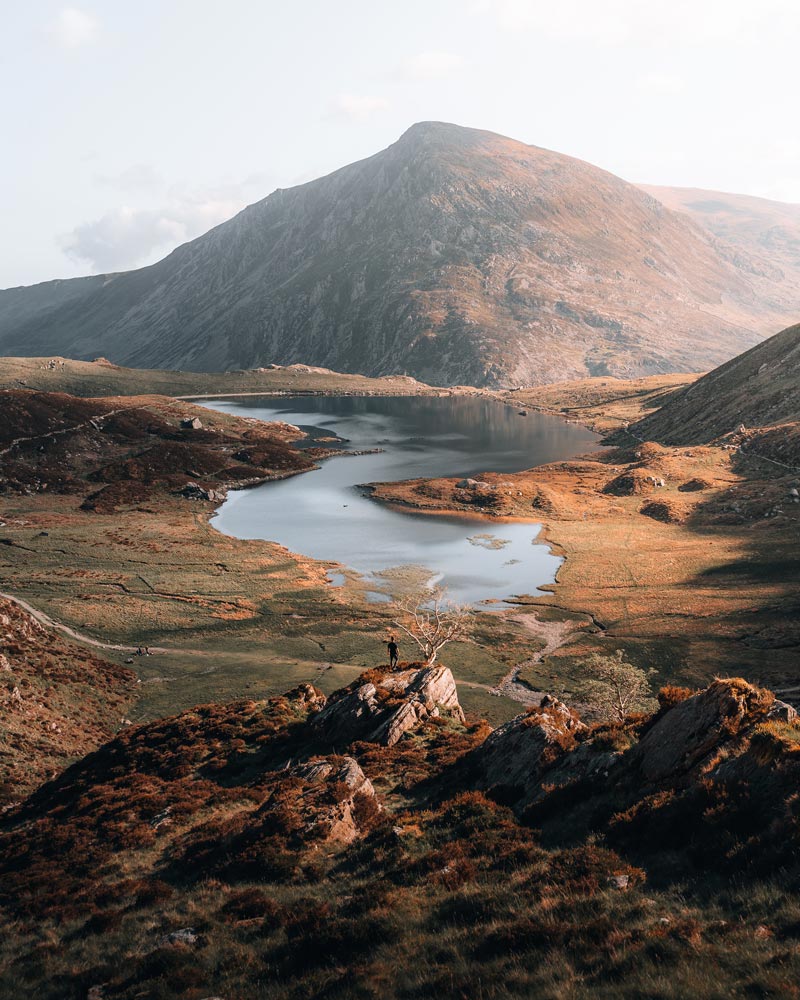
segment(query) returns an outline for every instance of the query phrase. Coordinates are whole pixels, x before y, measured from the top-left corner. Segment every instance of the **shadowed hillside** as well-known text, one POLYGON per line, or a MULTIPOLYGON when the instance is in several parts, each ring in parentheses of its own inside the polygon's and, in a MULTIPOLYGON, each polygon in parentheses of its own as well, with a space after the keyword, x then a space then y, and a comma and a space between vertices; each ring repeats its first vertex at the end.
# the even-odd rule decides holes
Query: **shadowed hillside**
POLYGON ((800 324, 787 329, 679 391, 660 409, 633 426, 632 431, 640 438, 674 444, 693 444, 704 443, 736 430, 741 425, 750 428, 800 422, 800 324))

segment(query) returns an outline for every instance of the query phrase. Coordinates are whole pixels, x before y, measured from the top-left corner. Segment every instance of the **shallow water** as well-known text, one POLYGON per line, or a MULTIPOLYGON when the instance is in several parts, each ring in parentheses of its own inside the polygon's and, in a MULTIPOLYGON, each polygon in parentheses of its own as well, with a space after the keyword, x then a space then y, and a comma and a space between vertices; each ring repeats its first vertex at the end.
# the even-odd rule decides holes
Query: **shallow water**
POLYGON ((283 420, 304 428, 312 439, 334 435, 347 440, 350 450, 381 448, 381 453, 328 459, 319 470, 230 494, 211 524, 222 532, 236 537, 268 539, 315 559, 336 561, 367 577, 373 599, 392 589, 390 577, 381 577, 381 572, 397 567, 420 567, 419 579, 441 581, 454 601, 470 603, 535 593, 541 585, 553 582, 561 560, 537 540, 538 524, 498 523, 478 519, 423 515, 392 510, 368 498, 358 484, 440 476, 473 476, 485 472, 512 472, 583 453, 597 445, 597 435, 553 417, 533 413, 523 417, 513 408, 485 399, 466 397, 253 397, 245 399, 204 401, 204 405, 230 413, 267 420, 283 420))

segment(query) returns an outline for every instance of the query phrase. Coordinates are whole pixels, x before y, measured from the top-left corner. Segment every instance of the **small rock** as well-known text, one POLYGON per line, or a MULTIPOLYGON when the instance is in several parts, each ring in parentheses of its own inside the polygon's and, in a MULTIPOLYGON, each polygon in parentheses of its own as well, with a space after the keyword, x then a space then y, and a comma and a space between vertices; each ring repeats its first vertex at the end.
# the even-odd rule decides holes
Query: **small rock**
POLYGON ((188 429, 199 430, 203 429, 203 425, 200 419, 196 417, 186 418, 181 420, 181 428, 188 429))
POLYGON ((794 707, 787 703, 776 699, 767 713, 769 718, 787 722, 793 722, 797 717, 797 712, 794 707))
POLYGON ((177 930, 164 935, 160 938, 158 943, 160 947, 168 946, 183 945, 192 946, 198 942, 199 937, 192 927, 177 930))
POLYGON ((630 876, 623 874, 615 874, 608 877, 606 884, 610 887, 625 891, 628 887, 630 882, 630 876))

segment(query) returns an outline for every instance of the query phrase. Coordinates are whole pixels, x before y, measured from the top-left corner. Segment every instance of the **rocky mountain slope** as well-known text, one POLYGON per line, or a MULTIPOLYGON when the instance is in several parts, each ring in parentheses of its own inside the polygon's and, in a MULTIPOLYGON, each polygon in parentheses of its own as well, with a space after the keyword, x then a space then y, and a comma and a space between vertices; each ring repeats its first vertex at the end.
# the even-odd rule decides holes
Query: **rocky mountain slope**
POLYGON ((800 305, 800 290, 772 263, 712 236, 636 187, 590 164, 490 133, 439 123, 420 123, 386 150, 316 181, 273 194, 152 266, 79 286, 63 282, 59 304, 40 287, 0 293, 0 350, 9 355, 103 356, 133 366, 217 370, 299 362, 372 375, 405 372, 437 384, 536 384, 589 375, 632 376, 674 370, 701 371, 730 357, 786 321, 800 305), (11 294, 14 308, 2 303, 11 294))
POLYGON ((750 196, 689 188, 679 188, 641 185, 643 189, 671 209, 687 214, 696 223, 727 244, 741 251, 745 259, 754 259, 782 274, 785 282, 794 289, 800 288, 800 205, 774 201, 750 196))
POLYGON ((634 425, 630 430, 641 439, 660 441, 671 444, 691 444, 704 443, 738 429, 741 425, 750 428, 781 424, 797 424, 800 420, 800 324, 789 328, 732 360, 685 388, 679 390, 658 410, 634 425))
POLYGON ((493 732, 481 721, 464 722, 448 668, 403 664, 397 675, 375 669, 329 699, 308 683, 271 700, 200 706, 172 718, 126 730, 0 819, 0 906, 8 928, 0 945, 0 986, 6 995, 115 1000, 138 997, 451 997, 506 997, 791 996, 798 976, 798 820, 794 806, 800 758, 800 730, 791 707, 739 679, 717 680, 704 690, 662 689, 657 714, 590 726, 552 696, 493 732), (390 718, 408 722, 398 739, 390 739, 390 718), (371 698, 376 706, 367 726, 362 709, 371 698))

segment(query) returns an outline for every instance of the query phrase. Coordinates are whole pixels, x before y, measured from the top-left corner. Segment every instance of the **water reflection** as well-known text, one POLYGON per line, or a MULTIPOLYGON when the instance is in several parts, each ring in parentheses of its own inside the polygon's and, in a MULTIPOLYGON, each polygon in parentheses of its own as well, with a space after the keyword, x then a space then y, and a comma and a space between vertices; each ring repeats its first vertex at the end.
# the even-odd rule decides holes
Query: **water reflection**
POLYGON ((396 566, 424 567, 424 577, 439 577, 455 599, 472 603, 536 591, 539 586, 553 581, 560 561, 546 546, 535 542, 540 526, 529 524, 495 524, 477 519, 424 516, 391 510, 370 500, 358 487, 362 483, 439 476, 473 476, 482 472, 512 472, 547 462, 567 458, 591 449, 598 439, 587 430, 544 415, 521 416, 513 409, 486 399, 467 397, 294 397, 277 399, 255 398, 210 401, 206 405, 228 412, 268 420, 284 420, 302 427, 315 439, 335 434, 347 440, 350 450, 382 447, 381 453, 337 458, 325 462, 319 470, 286 480, 231 494, 212 523, 220 531, 241 538, 265 538, 315 558, 337 561, 369 577, 376 594, 391 588, 380 572, 396 566))

